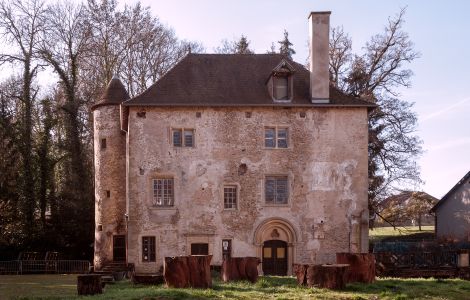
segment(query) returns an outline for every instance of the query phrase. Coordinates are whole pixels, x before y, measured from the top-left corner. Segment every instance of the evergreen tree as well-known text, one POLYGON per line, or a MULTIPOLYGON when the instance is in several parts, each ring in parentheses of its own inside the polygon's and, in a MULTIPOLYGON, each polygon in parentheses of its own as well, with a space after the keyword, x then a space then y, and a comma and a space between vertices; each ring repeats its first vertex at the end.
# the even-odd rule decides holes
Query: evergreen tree
POLYGON ((278 41, 279 45, 280 43, 279 52, 280 54, 284 55, 290 59, 292 59, 292 55, 297 53, 295 51, 292 47, 290 47, 294 45, 289 41, 288 37, 288 33, 287 30, 284 30, 284 38, 282 41, 278 41))

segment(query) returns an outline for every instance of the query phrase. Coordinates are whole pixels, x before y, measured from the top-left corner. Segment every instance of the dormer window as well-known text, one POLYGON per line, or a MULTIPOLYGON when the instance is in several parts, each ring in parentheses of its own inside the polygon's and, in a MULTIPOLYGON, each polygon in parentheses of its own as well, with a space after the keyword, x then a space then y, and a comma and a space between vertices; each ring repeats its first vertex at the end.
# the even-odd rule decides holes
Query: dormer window
POLYGON ((285 75, 277 76, 273 76, 273 96, 275 100, 289 100, 289 78, 287 74, 285 75))
POLYGON ((294 69, 287 60, 283 59, 273 70, 270 77, 268 85, 272 97, 275 102, 290 102, 293 97, 293 91, 292 87, 293 85, 294 69))

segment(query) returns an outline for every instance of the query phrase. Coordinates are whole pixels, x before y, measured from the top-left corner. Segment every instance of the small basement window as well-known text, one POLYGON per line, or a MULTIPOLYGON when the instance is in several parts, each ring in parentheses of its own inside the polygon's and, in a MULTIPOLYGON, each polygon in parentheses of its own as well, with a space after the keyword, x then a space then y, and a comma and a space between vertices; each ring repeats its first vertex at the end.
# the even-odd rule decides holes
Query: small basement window
POLYGON ((207 255, 209 254, 208 249, 208 244, 206 243, 192 243, 191 246, 191 255, 207 255))

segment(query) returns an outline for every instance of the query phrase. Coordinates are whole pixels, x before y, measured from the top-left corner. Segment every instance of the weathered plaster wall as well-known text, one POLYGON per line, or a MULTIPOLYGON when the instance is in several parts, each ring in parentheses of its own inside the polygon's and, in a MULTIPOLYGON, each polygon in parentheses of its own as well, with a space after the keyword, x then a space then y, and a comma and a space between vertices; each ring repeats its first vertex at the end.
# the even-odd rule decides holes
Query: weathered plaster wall
POLYGON ((156 272, 165 256, 188 255, 192 242, 208 242, 213 264, 221 264, 222 257, 221 240, 227 238, 232 239, 232 256, 260 256, 262 243, 255 239, 270 235, 273 228, 279 228, 280 238, 289 242, 289 269, 292 262, 333 262, 337 251, 367 251, 367 113, 365 108, 319 108, 315 109, 251 108, 201 108, 189 109, 147 108, 145 118, 136 116, 142 108, 131 108, 129 116, 128 149, 128 197, 129 231, 128 252, 129 262, 135 263, 137 272, 156 272), (285 206, 268 206, 264 200, 264 179, 266 175, 289 175, 290 193, 289 203, 285 206), (173 208, 161 209, 152 206, 152 179, 160 175, 169 175, 175 179, 175 204, 173 208), (289 149, 264 149, 264 130, 265 126, 284 126, 289 128, 289 149), (170 130, 172 128, 195 128, 195 148, 175 148, 170 143, 170 130), (240 186, 238 211, 223 210, 223 186, 227 183, 236 183, 240 186), (141 259, 141 236, 156 236, 157 246, 156 263, 143 263, 141 259), (238 173, 241 164, 246 164, 246 173, 238 173), (196 118, 196 112, 201 112, 201 118, 196 118), (305 119, 300 116, 300 112, 306 113, 305 119), (251 118, 247 118, 246 112, 251 112, 251 118))
POLYGON ((120 130, 120 118, 118 105, 102 106, 97 108, 93 111, 94 125, 94 145, 95 185, 95 249, 94 264, 96 269, 100 269, 103 263, 113 260, 113 235, 120 234, 125 234, 126 193, 125 187, 126 171, 126 138, 125 133, 120 130), (101 139, 106 138, 106 148, 101 150, 101 139), (106 192, 109 191, 109 198, 106 192))
POLYGON ((436 214, 437 219, 436 230, 437 236, 441 238, 457 239, 466 241, 470 239, 470 182, 465 182, 437 209, 436 214))

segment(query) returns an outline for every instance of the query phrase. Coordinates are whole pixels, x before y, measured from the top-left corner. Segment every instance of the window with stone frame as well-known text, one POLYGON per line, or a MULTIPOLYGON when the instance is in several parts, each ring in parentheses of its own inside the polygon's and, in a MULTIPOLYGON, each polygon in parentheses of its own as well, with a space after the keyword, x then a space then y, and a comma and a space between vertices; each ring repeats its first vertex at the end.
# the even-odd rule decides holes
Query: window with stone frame
POLYGON ((142 237, 142 261, 145 262, 155 262, 156 260, 156 240, 154 236, 146 236, 142 237))
POLYGON ((237 209, 237 199, 238 193, 237 186, 235 185, 225 185, 224 188, 224 209, 237 209))
POLYGON ((282 148, 280 149, 288 148, 288 128, 282 127, 266 127, 265 130, 265 147, 268 148, 282 148))
POLYGON ((172 143, 174 147, 194 147, 194 129, 180 128, 173 128, 172 131, 172 143))
POLYGON ((265 204, 287 204, 288 202, 289 195, 288 180, 288 176, 266 176, 265 181, 265 204))
POLYGON ((174 205, 174 178, 154 178, 153 181, 153 204, 158 207, 170 207, 174 205))

